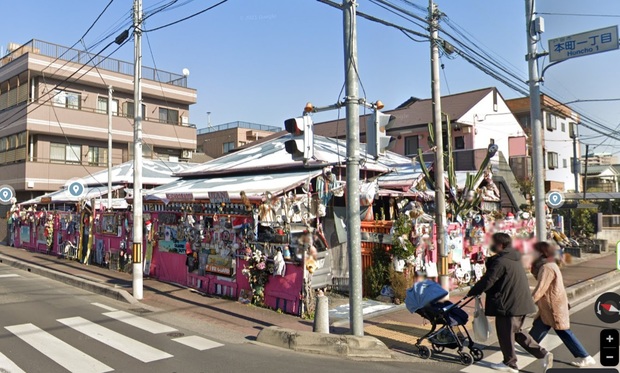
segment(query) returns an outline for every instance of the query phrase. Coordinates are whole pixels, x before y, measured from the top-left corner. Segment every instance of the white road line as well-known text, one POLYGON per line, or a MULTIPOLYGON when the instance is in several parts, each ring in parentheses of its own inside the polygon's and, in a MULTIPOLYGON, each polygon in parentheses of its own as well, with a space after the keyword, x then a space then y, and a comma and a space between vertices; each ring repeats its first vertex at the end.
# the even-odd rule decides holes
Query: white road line
MULTIPOLYGON (((503 357, 501 351, 492 354, 486 357, 480 362, 476 363, 461 370, 461 372, 472 373, 485 373, 498 372, 490 368, 490 364, 502 363, 503 357)), ((531 364, 539 360, 528 354, 518 345, 516 349, 518 357, 518 367, 522 370, 531 364)), ((554 334, 548 334, 543 340, 541 344, 544 348, 550 351, 563 344, 560 338, 554 334)))
POLYGON ((6 329, 31 346, 72 373, 81 373, 85 372, 94 373, 102 373, 114 371, 113 369, 52 335, 44 331, 32 324, 24 324, 20 325, 8 326, 4 329, 6 329))
POLYGON ((91 305, 104 309, 108 311, 117 311, 117 309, 107 306, 107 305, 95 302, 96 303, 91 303, 91 305))
POLYGON ((0 372, 17 373, 25 373, 25 371, 24 371, 20 368, 12 361, 7 357, 4 354, 0 353, 0 372))
POLYGON ((128 312, 122 311, 115 311, 113 312, 108 312, 103 314, 106 316, 127 324, 149 332, 153 334, 157 334, 174 332, 178 330, 169 326, 141 317, 135 315, 128 312))
POLYGON ((198 336, 186 336, 188 337, 183 337, 172 339, 174 341, 193 348, 200 351, 203 351, 223 346, 224 345, 198 336))
POLYGON ((74 317, 56 320, 59 322, 87 336, 141 361, 146 363, 173 357, 173 355, 167 353, 111 330, 89 321, 81 317, 74 317))
POLYGON ((0 274, 0 278, 8 278, 21 277, 20 275, 16 274, 0 274))

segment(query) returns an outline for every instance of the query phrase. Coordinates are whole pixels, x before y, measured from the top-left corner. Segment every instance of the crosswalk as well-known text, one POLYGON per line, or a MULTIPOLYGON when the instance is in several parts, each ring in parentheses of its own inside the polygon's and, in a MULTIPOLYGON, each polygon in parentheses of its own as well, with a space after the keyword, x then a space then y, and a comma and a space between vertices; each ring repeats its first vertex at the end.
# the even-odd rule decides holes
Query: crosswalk
MULTIPOLYGON (((496 352, 486 357, 481 361, 470 366, 464 368, 459 371, 466 373, 496 373, 497 371, 490 368, 490 364, 496 364, 502 362, 503 356, 501 352, 496 352)), ((542 367, 541 361, 524 351, 521 347, 517 345, 516 349, 518 357, 518 363, 520 370, 527 371, 536 370, 535 365, 538 365, 542 367)), ((562 340, 554 334, 549 333, 543 340, 541 344, 546 350, 553 352, 553 350, 563 345, 562 340)), ((597 363, 597 365, 588 368, 604 368, 600 363, 600 353, 593 356, 597 363)))
MULTIPOLYGON (((171 358, 175 355, 165 351, 101 325, 84 317, 76 316, 54 320, 58 323, 58 327, 45 330, 31 323, 6 326, 4 328, 14 336, 71 373, 103 373, 115 371, 112 366, 114 362, 102 361, 80 350, 78 345, 68 343, 58 336, 67 334, 53 332, 57 329, 70 330, 126 355, 143 363, 150 363, 171 358)), ((184 336, 174 328, 146 318, 99 303, 92 303, 93 306, 103 310, 102 315, 110 319, 155 335, 168 334, 172 336, 170 340, 188 348, 199 351, 205 351, 223 346, 223 344, 195 335, 184 336)), ((9 358, 7 351, 1 351, 0 356, 0 372, 27 373, 9 358)))

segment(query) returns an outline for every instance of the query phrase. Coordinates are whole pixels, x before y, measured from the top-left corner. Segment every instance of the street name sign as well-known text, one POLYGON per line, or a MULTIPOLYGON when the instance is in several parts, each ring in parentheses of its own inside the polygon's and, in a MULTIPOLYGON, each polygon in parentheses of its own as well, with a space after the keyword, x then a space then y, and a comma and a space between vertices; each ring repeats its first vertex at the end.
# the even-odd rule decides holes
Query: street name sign
POLYGON ((576 57, 585 56, 617 49, 619 48, 618 31, 618 25, 581 33, 572 35, 565 36, 549 40, 549 58, 550 62, 557 62, 576 57))

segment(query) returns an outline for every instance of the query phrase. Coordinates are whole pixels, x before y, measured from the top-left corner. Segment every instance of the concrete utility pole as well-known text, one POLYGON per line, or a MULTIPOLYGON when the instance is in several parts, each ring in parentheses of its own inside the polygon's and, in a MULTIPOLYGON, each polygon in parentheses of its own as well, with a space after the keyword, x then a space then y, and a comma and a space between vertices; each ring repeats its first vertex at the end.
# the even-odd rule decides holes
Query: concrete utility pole
POLYGON ((545 204, 545 173, 543 159, 543 147, 540 93, 540 81, 537 60, 539 56, 537 52, 537 44, 539 40, 538 36, 543 30, 537 26, 535 13, 534 0, 526 0, 526 28, 528 51, 526 58, 528 62, 529 74, 530 106, 530 110, 532 129, 532 138, 533 172, 532 178, 534 182, 534 199, 536 223, 536 238, 543 241, 547 239, 545 204))
POLYGON ((109 86, 108 89, 108 152, 107 156, 108 170, 108 205, 107 207, 110 211, 112 208, 112 143, 113 145, 112 136, 112 100, 113 100, 112 96, 113 90, 112 86, 109 86))
POLYGON ((436 235, 436 243, 439 256, 439 278, 441 286, 446 290, 450 290, 448 270, 448 254, 445 245, 445 231, 446 221, 445 198, 444 155, 443 132, 443 125, 441 103, 440 80, 440 67, 438 41, 438 12, 433 0, 429 0, 429 10, 431 54, 431 70, 432 74, 431 79, 434 134, 435 152, 435 160, 433 169, 435 177, 435 213, 436 235))
POLYGON ((352 334, 356 336, 364 336, 362 302, 361 240, 360 235, 361 227, 359 189, 360 143, 359 134, 359 117, 358 96, 356 14, 356 0, 342 0, 344 37, 346 96, 345 100, 346 108, 346 150, 347 154, 346 167, 347 237, 347 247, 349 263, 350 309, 350 326, 352 334))
POLYGON ((579 182, 580 166, 580 162, 578 157, 577 146, 578 137, 577 134, 577 126, 575 123, 573 126, 574 130, 573 131, 573 162, 572 162, 574 178, 575 188, 575 193, 579 193, 579 182))
POLYGON ((133 276, 133 296, 140 301, 143 297, 143 279, 142 256, 143 228, 142 177, 142 95, 141 86, 142 50, 141 45, 142 33, 141 29, 142 25, 142 0, 134 0, 133 18, 134 28, 134 139, 134 147, 133 214, 133 243, 132 250, 133 266, 132 270, 133 276))

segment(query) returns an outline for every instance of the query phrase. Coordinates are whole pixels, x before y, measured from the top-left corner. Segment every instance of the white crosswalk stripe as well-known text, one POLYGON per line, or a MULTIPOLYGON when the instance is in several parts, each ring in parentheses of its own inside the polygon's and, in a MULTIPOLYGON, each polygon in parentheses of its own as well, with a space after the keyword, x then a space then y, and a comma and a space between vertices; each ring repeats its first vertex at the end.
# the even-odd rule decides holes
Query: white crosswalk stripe
POLYGON ((25 371, 24 371, 20 368, 12 361, 7 357, 4 354, 0 353, 0 372, 17 373, 25 373, 25 371))
POLYGON ((95 302, 96 303, 91 303, 91 305, 101 308, 105 310, 113 312, 118 310, 114 308, 106 305, 104 304, 99 303, 95 302))
MULTIPOLYGON (((490 364, 494 364, 502 362, 503 356, 501 352, 497 352, 487 356, 481 361, 465 368, 461 370, 461 372, 470 373, 485 373, 498 372, 490 368, 490 364)), ((519 346, 517 346, 518 364, 519 368, 523 370, 524 369, 531 364, 539 362, 542 365, 536 358, 528 354, 519 346)), ((548 334, 543 340, 541 344, 544 348, 550 351, 563 344, 560 338, 554 334, 548 334)))
POLYGON ((0 278, 8 278, 21 277, 20 275, 16 274, 0 274, 0 278))
POLYGON ((114 371, 113 369, 81 351, 32 324, 23 324, 21 325, 7 326, 6 329, 25 342, 72 373, 81 373, 85 372, 96 373, 102 373, 114 371))
POLYGON ((222 344, 213 341, 197 336, 188 336, 172 339, 174 341, 180 343, 198 350, 203 351, 223 346, 222 344))
POLYGON ((134 315, 128 312, 122 311, 114 311, 102 314, 104 315, 124 323, 135 327, 144 330, 153 334, 157 334, 168 333, 177 331, 177 329, 168 326, 145 318, 134 315))
POLYGON ((87 336, 141 361, 145 363, 170 358, 174 356, 172 355, 133 339, 89 321, 81 317, 73 317, 57 320, 61 323, 87 336))

